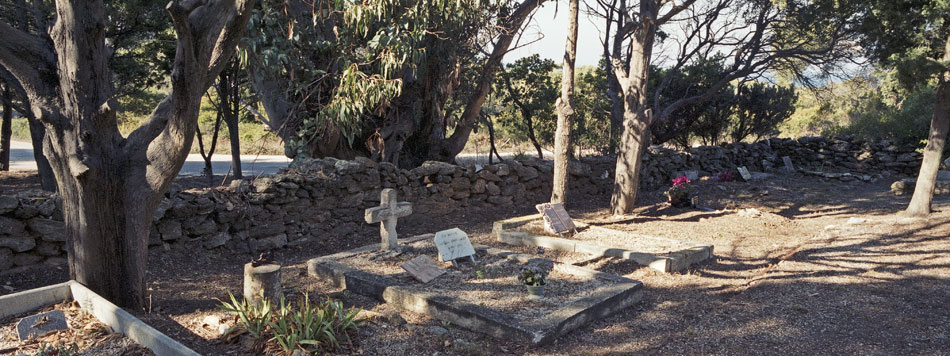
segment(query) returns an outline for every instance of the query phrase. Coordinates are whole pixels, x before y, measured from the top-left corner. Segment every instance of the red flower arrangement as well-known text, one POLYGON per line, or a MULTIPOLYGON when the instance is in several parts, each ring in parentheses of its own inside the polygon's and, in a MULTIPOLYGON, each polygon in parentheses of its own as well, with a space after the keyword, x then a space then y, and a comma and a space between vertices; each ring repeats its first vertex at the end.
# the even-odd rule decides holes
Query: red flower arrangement
POLYGON ((685 175, 672 180, 673 185, 666 192, 667 195, 671 204, 678 207, 690 206, 690 195, 693 191, 693 188, 689 179, 685 175))

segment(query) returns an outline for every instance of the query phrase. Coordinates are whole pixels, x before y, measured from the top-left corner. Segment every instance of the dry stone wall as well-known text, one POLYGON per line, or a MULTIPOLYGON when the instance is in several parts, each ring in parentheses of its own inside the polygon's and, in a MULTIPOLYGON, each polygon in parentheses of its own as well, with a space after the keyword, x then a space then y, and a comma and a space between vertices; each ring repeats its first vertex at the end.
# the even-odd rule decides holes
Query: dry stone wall
POLYGON ((872 140, 843 137, 805 137, 797 139, 774 138, 753 143, 738 143, 719 146, 702 146, 680 151, 657 147, 652 147, 643 156, 644 167, 641 176, 641 183, 648 187, 667 186, 675 171, 698 170, 701 176, 714 175, 722 171, 733 170, 739 166, 745 166, 754 171, 770 171, 783 167, 782 156, 789 156, 796 168, 827 172, 850 172, 863 175, 879 175, 885 172, 900 176, 915 176, 919 170, 922 154, 917 152, 918 146, 898 143, 885 139, 872 140))
MULTIPOLYGON (((235 182, 230 187, 184 190, 172 188, 155 213, 149 239, 149 247, 173 250, 179 248, 227 249, 235 251, 252 252, 305 244, 321 239, 349 236, 363 225, 363 210, 379 204, 379 195, 382 188, 398 188, 399 201, 412 201, 414 213, 432 217, 454 213, 457 209, 502 207, 514 204, 532 204, 548 200, 553 166, 550 161, 513 161, 481 167, 429 162, 410 170, 398 169, 391 164, 362 159, 347 161, 329 158, 302 162, 276 175, 235 182)), ((646 189, 663 188, 678 171, 697 170, 702 175, 711 175, 743 165, 753 170, 769 170, 782 165, 781 156, 790 156, 797 167, 809 169, 877 174, 885 171, 911 177, 919 168, 921 156, 914 146, 900 145, 884 140, 869 141, 834 138, 811 137, 798 139, 773 139, 752 144, 743 143, 721 146, 691 148, 685 152, 653 147, 643 157, 642 186, 646 189)), ((49 193, 23 193, 13 196, 0 196, 0 273, 17 267, 41 263, 61 264, 65 262, 64 231, 58 197, 49 193)), ((614 157, 599 157, 571 163, 571 193, 580 196, 608 195, 613 186, 614 157)))

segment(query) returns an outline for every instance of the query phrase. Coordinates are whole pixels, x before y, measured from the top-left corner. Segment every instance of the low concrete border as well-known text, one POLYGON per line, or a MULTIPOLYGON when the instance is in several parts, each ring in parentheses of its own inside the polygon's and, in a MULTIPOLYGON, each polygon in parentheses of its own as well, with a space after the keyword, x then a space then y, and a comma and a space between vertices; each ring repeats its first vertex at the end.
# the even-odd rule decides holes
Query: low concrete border
MULTIPOLYGON (((713 257, 713 245, 698 245, 662 255, 638 252, 631 250, 610 246, 605 246, 589 242, 573 240, 564 238, 539 235, 510 230, 514 228, 542 218, 539 214, 535 214, 497 221, 493 225, 493 232, 499 242, 516 245, 536 246, 569 252, 585 253, 597 257, 614 257, 633 261, 640 265, 646 266, 665 273, 677 272, 713 257)), ((637 235, 658 240, 674 240, 664 238, 645 235, 637 235)))
POLYGON ((71 280, 67 282, 15 293, 8 295, 0 296, 0 319, 27 312, 49 305, 69 300, 76 300, 82 308, 115 331, 124 334, 132 340, 154 352, 158 356, 200 356, 199 354, 165 335, 100 296, 79 283, 71 280))
MULTIPOLYGON (((555 263, 555 268, 570 274, 591 276, 595 278, 617 282, 612 285, 595 290, 594 294, 566 305, 538 320, 527 322, 520 322, 507 314, 477 305, 463 302, 452 296, 420 291, 404 286, 391 279, 347 266, 336 261, 350 256, 379 250, 379 243, 309 260, 307 264, 310 275, 351 291, 376 298, 404 309, 432 316, 437 319, 447 321, 474 331, 485 333, 498 338, 524 340, 536 345, 545 344, 587 323, 606 317, 639 301, 643 293, 643 284, 637 281, 576 266, 555 263)), ((523 262, 539 259, 531 256, 480 245, 475 245, 477 251, 523 262)), ((399 243, 410 243, 434 237, 431 233, 406 239, 401 239, 399 243)))

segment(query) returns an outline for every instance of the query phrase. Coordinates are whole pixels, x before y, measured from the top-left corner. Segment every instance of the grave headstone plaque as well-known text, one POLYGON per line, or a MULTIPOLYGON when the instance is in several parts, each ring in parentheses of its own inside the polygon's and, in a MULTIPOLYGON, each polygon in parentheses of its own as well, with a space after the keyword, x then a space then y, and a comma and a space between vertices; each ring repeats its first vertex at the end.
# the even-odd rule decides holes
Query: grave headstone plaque
POLYGON ((46 312, 23 318, 16 324, 16 330, 20 341, 24 341, 34 336, 42 336, 49 332, 68 329, 66 318, 64 312, 57 310, 46 312))
POLYGON ((577 228, 561 203, 544 203, 536 205, 536 208, 544 219, 545 227, 558 234, 575 230, 577 228))
POLYGON ((401 267, 415 278, 423 283, 427 283, 446 272, 436 264, 430 257, 424 255, 420 255, 402 264, 401 267))
POLYGON ((454 261, 459 258, 468 257, 474 262, 474 257, 475 251, 466 233, 458 228, 446 230, 437 232, 435 236, 434 241, 439 253, 439 257, 441 261, 454 261))
POLYGON ((397 239, 396 226, 398 218, 407 216, 412 213, 411 203, 407 202, 397 202, 397 198, 396 189, 382 189, 380 196, 380 206, 365 210, 365 221, 368 223, 381 223, 380 227, 381 243, 381 250, 390 250, 395 248, 397 244, 397 239))
POLYGON ((782 157, 784 165, 784 168, 786 172, 795 172, 796 170, 789 156, 784 156, 782 157))
POLYGON ((739 173, 741 177, 744 181, 748 181, 752 180, 752 176, 748 169, 743 166, 741 166, 737 168, 739 173))

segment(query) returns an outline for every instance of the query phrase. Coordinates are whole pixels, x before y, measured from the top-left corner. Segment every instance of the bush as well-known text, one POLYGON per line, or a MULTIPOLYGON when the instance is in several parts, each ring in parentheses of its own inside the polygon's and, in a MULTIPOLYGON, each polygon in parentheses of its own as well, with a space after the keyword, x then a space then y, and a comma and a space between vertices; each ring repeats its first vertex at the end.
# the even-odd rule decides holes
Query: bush
POLYGON ((330 351, 338 349, 343 341, 348 341, 357 327, 366 320, 356 317, 362 309, 344 308, 341 302, 327 298, 325 302, 312 303, 306 293, 301 304, 295 305, 282 297, 279 309, 273 310, 271 304, 265 301, 259 306, 250 305, 246 300, 239 302, 229 292, 230 302, 222 302, 219 308, 236 314, 240 324, 234 327, 246 331, 258 342, 269 342, 275 344, 287 355, 298 349, 308 352, 330 351))

